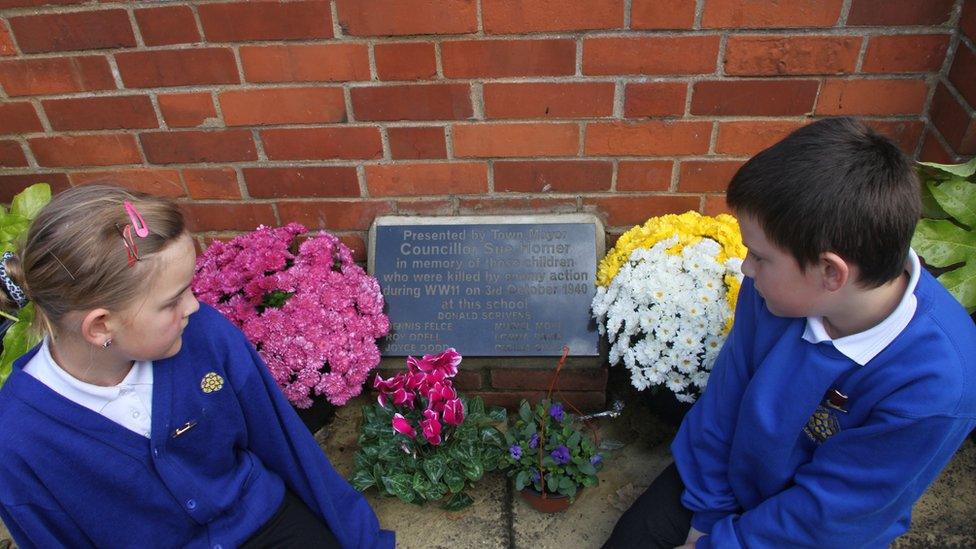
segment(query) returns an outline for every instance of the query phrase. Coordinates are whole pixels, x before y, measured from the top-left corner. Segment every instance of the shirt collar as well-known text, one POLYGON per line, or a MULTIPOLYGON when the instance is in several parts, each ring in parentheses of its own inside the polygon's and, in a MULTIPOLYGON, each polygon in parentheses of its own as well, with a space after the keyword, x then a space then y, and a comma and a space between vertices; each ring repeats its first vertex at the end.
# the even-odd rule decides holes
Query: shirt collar
POLYGON ((920 275, 921 267, 916 251, 910 249, 905 268, 910 277, 907 287, 900 301, 892 313, 880 323, 864 331, 833 340, 827 333, 821 317, 808 317, 802 338, 811 343, 831 342, 837 350, 861 366, 865 365, 893 341, 906 327, 915 313, 917 302, 914 292, 920 275))

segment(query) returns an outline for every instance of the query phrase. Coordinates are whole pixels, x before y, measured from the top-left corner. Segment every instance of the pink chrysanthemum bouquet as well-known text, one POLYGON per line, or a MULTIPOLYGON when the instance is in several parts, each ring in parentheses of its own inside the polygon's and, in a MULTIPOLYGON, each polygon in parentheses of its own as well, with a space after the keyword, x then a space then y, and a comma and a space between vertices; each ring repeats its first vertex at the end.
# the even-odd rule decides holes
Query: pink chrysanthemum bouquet
POLYGON ((296 238, 307 229, 296 222, 277 228, 261 226, 226 243, 217 240, 199 257, 192 287, 199 300, 216 308, 240 328, 257 349, 287 398, 298 408, 310 408, 313 395, 324 395, 331 404, 339 406, 360 393, 369 373, 381 360, 376 340, 389 332, 389 319, 383 312, 384 302, 378 283, 353 261, 350 250, 334 236, 324 232, 310 237, 298 246, 296 238))

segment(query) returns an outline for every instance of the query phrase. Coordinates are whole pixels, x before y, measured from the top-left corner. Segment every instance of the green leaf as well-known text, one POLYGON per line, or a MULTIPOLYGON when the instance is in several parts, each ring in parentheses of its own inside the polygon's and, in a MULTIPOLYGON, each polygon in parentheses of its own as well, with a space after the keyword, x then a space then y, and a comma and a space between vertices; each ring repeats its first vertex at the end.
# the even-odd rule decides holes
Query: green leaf
POLYGON ((976 259, 964 266, 949 272, 944 273, 937 278, 968 311, 971 315, 976 309, 976 259))
POLYGON ((357 470, 349 480, 350 484, 358 491, 362 492, 369 488, 375 484, 373 476, 368 470, 357 470))
POLYGON ((506 423, 507 419, 507 412, 504 408, 495 406, 489 409, 487 413, 488 419, 495 423, 506 423))
POLYGON ((969 182, 963 179, 953 179, 936 185, 930 181, 927 186, 940 206, 948 213, 961 223, 971 228, 976 228, 976 183, 969 182))
POLYGON ((480 436, 481 441, 485 444, 498 446, 500 447, 505 445, 505 440, 501 433, 498 429, 489 426, 481 429, 480 436))
POLYGON ((929 188, 928 184, 924 183, 920 187, 922 211, 922 217, 928 219, 945 219, 949 217, 949 214, 943 210, 929 188))
POLYGON ((411 487, 412 481, 411 477, 405 474, 398 474, 390 476, 385 476, 381 479, 387 491, 391 494, 408 503, 413 502, 416 496, 411 487))
POLYGON ((21 216, 32 221, 37 214, 51 199, 51 190, 49 185, 45 183, 38 183, 27 188, 12 198, 10 213, 21 216))
POLYGON ((444 473, 443 479, 451 493, 460 493, 464 488, 465 480, 461 473, 451 468, 447 468, 444 473))
POLYGON ((534 423, 532 420, 532 412, 528 402, 525 400, 523 400, 519 408, 519 416, 526 424, 534 423))
POLYGON ((439 455, 436 455, 424 460, 422 467, 430 480, 435 483, 439 482, 443 476, 446 468, 446 461, 444 457, 439 455))
POLYGON ((948 220, 933 220, 923 219, 918 224, 912 240, 912 246, 928 265, 939 267, 946 267, 967 261, 976 257, 976 232, 963 229, 948 220))
POLYGON ((568 448, 573 449, 577 447, 580 443, 581 439, 581 435, 578 431, 574 431, 567 440, 566 445, 568 448))
POLYGON ((465 462, 462 466, 462 471, 465 477, 472 481, 476 481, 482 478, 484 472, 484 468, 480 462, 475 460, 476 461, 465 462))
POLYGON ((589 475, 595 475, 596 471, 595 467, 587 461, 582 461, 584 462, 578 464, 579 471, 584 474, 589 475))
POLYGON ((465 412, 469 415, 483 415, 485 411, 484 403, 481 397, 476 397, 468 401, 468 408, 465 412))
POLYGON ((529 475, 528 471, 523 470, 518 473, 515 478, 514 485, 516 491, 520 491, 525 487, 529 480, 529 475))
POLYGON ((443 509, 450 511, 458 511, 467 507, 473 504, 473 499, 465 493, 459 492, 453 496, 443 505, 443 509))
POLYGON ((0 386, 5 381, 12 371, 12 363, 19 358, 39 342, 39 337, 32 333, 30 327, 34 319, 34 305, 30 303, 17 311, 18 321, 9 328, 3 338, 3 349, 0 355, 0 386))
POLYGON ((972 158, 968 163, 951 165, 925 162, 919 162, 919 164, 935 171, 963 178, 967 178, 976 173, 976 158, 972 158))
POLYGON ((546 490, 552 493, 556 493, 558 491, 559 481, 554 474, 550 473, 545 474, 546 490))

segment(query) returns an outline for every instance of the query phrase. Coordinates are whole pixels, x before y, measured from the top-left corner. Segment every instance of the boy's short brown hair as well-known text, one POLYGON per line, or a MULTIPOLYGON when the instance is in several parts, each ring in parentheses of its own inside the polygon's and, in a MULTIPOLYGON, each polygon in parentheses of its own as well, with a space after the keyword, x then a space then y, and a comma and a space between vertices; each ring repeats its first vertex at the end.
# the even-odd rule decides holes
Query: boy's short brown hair
POLYGON ((781 141, 757 154, 737 171, 727 190, 727 202, 731 209, 756 217, 769 240, 791 253, 803 268, 815 263, 822 252, 834 252, 857 266, 860 273, 858 283, 865 287, 877 287, 897 277, 903 270, 913 232, 921 211, 919 184, 911 162, 892 142, 853 118, 832 118, 818 121, 796 130, 781 141))

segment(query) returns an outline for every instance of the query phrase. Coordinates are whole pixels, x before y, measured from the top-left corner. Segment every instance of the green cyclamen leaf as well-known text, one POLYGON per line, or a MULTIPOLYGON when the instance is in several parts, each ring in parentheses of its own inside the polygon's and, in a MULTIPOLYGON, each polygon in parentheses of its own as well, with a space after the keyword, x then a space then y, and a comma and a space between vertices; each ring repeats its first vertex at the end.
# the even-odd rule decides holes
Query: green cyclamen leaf
POLYGON ((368 470, 357 470, 349 480, 350 484, 357 490, 361 492, 371 487, 375 484, 373 476, 368 470))
POLYGON ((436 483, 440 481, 444 474, 446 466, 445 459, 441 456, 432 456, 424 461, 422 466, 429 479, 433 482, 436 483))
POLYGON ((484 469, 481 463, 475 460, 463 464, 462 471, 465 477, 472 481, 480 480, 484 473, 484 469))
POLYGON ((416 496, 411 486, 412 482, 411 477, 405 474, 397 474, 390 476, 385 476, 381 479, 387 491, 391 494, 406 502, 413 502, 416 496))
POLYGON ((447 501, 443 506, 444 509, 450 511, 457 511, 465 508, 469 506, 473 503, 473 499, 464 492, 458 492, 447 501))
POLYGON ((976 183, 970 182, 963 179, 953 179, 936 185, 930 181, 927 185, 933 196, 942 208, 955 219, 968 227, 976 229, 976 183))
POLYGON ((480 437, 482 442, 489 445, 502 446, 506 443, 503 436, 499 430, 493 427, 485 427, 481 429, 480 437))
POLYGON ((923 219, 918 224, 912 242, 912 246, 928 265, 939 267, 946 267, 968 261, 972 258, 976 258, 976 232, 966 230, 947 220, 935 220, 923 219))
POLYGON ((51 190, 49 185, 45 183, 39 183, 30 186, 20 193, 14 196, 11 202, 11 207, 10 212, 28 219, 32 220, 37 214, 51 199, 51 190))
POLYGON ((449 467, 445 471, 443 477, 444 482, 452 493, 456 493, 461 492, 464 488, 465 481, 460 472, 449 467))

